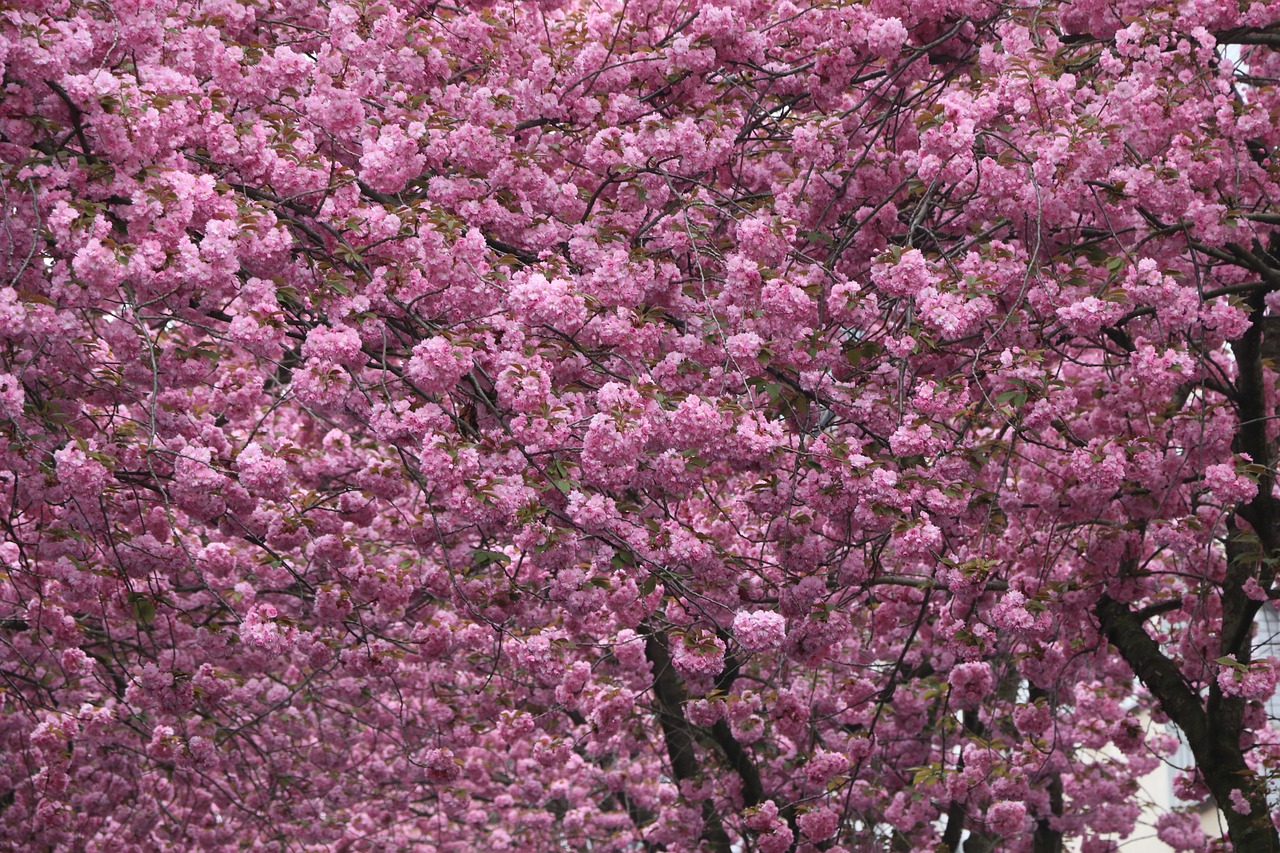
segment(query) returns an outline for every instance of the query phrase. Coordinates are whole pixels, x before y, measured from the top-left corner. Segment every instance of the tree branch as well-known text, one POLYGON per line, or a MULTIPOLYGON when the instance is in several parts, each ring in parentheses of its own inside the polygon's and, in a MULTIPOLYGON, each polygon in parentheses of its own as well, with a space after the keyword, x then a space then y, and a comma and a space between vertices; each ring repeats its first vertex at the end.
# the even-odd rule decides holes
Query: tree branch
MULTIPOLYGON (((686 697, 682 682, 672 667, 666 634, 651 628, 646 633, 645 650, 646 656, 652 666, 654 678, 653 690, 658 702, 658 715, 674 777, 678 782, 698 780, 703 776, 696 755, 693 728, 684 715, 683 706, 686 697)), ((702 801, 703 832, 701 837, 718 853, 732 853, 732 843, 710 798, 702 801)))

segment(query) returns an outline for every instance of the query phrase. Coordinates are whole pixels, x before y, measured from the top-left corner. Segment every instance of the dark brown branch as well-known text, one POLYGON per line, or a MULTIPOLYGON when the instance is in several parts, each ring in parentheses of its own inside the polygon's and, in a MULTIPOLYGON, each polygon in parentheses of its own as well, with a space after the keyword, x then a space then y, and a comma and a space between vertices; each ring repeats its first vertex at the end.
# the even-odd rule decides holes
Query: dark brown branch
POLYGON ((80 107, 73 101, 66 89, 54 80, 46 80, 46 83, 68 109, 75 134, 81 146, 82 151, 87 160, 93 161, 97 159, 92 151, 83 128, 83 118, 84 114, 80 107))
MULTIPOLYGON (((1050 770, 1046 786, 1049 797, 1049 813, 1040 816, 1037 820, 1032 842, 1032 853, 1063 853, 1063 832, 1053 829, 1052 818, 1062 816, 1064 808, 1064 790, 1060 770, 1050 770)), ((1029 691, 1029 698, 1032 703, 1042 700, 1052 704, 1053 698, 1049 690, 1031 684, 1029 691)))
POLYGON ((1180 609, 1183 605, 1182 599, 1173 599, 1167 601, 1159 602, 1149 605, 1135 612, 1134 615, 1138 620, 1144 622, 1152 617, 1180 609))
POLYGON ((1215 38, 1219 44, 1252 45, 1275 47, 1280 47, 1280 32, 1244 27, 1240 27, 1214 33, 1215 38))
POLYGON ((485 233, 486 244, 492 249, 503 254, 512 256, 524 266, 529 266, 538 263, 538 256, 530 251, 499 240, 485 233))
POLYGON ((1220 716, 1208 714, 1199 697, 1186 682, 1176 664, 1163 654, 1158 644, 1149 636, 1135 613, 1128 606, 1103 594, 1094 608, 1103 633, 1158 702, 1161 708, 1185 735, 1204 779, 1226 819, 1234 849, 1254 853, 1280 853, 1280 838, 1269 820, 1265 789, 1245 762, 1240 745, 1241 728, 1220 716), (1237 791, 1244 796, 1256 818, 1239 814, 1231 804, 1232 795, 1237 791))
POLYGON ((723 720, 719 720, 712 726, 711 736, 724 753, 730 764, 741 779, 743 806, 749 808, 760 804, 764 799, 763 786, 759 771, 750 755, 734 737, 727 723, 723 720))
MULTIPOLYGON (((658 715, 674 777, 677 782, 700 779, 702 773, 696 754, 694 732, 683 711, 685 692, 682 682, 672 667, 666 636, 661 631, 649 630, 646 637, 645 650, 647 659, 652 666, 654 679, 653 690, 658 703, 658 715)), ((712 801, 708 799, 702 802, 703 831, 702 838, 718 853, 732 853, 732 844, 712 801)))
MULTIPOLYGON (((946 817, 946 824, 942 838, 942 842, 951 853, 956 853, 960 848, 964 827, 968 812, 967 806, 963 801, 955 800, 949 806, 946 817)), ((961 717, 964 727, 967 732, 982 738, 985 734, 985 727, 979 718, 969 711, 963 711, 961 717)), ((962 773, 964 769, 964 760, 962 754, 956 765, 956 773, 962 773)))
POLYGON ((1139 679, 1160 702, 1163 710, 1192 742, 1203 741, 1208 737, 1208 721, 1199 698, 1187 684, 1177 666, 1162 653, 1158 645, 1146 632, 1140 619, 1129 607, 1103 594, 1095 609, 1102 631, 1110 643, 1115 646, 1139 679))

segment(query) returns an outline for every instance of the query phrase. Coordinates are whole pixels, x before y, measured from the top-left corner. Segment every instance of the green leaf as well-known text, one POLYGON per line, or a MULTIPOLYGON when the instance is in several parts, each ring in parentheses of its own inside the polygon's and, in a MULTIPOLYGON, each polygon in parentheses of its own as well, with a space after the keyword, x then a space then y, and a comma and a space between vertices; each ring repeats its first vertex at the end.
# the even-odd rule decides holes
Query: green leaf
POLYGON ((846 360, 851 367, 856 367, 861 361, 878 356, 881 352, 881 346, 873 341, 849 342, 842 348, 846 360))
POLYGON ((505 564, 510 563, 511 558, 504 553, 483 549, 476 549, 472 554, 473 563, 478 567, 493 563, 498 563, 505 564))
POLYGON ((155 603, 150 599, 144 596, 134 596, 132 602, 132 607, 135 620, 145 628, 149 628, 153 622, 157 611, 155 603))

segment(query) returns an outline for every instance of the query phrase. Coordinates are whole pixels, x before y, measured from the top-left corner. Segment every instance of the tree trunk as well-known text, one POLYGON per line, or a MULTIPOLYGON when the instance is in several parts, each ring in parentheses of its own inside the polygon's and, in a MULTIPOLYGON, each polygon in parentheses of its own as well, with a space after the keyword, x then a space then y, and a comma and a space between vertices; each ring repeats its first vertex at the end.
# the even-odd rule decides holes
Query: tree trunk
MULTIPOLYGON (((674 776, 677 782, 702 778, 702 771, 697 758, 694 732, 683 711, 685 696, 683 684, 671 664, 670 655, 665 634, 651 630, 646 637, 645 653, 653 669, 654 682, 653 689, 658 702, 658 714, 674 776)), ((706 798, 701 804, 703 823, 702 837, 716 853, 732 853, 732 844, 712 801, 706 798)))
POLYGON ((1128 607, 1103 594, 1095 610, 1104 634, 1126 660, 1138 678, 1158 701, 1161 708, 1186 736, 1198 768, 1227 823, 1230 841, 1237 853, 1280 853, 1280 836, 1270 821, 1264 782, 1246 765, 1240 744, 1241 726, 1239 715, 1232 712, 1234 702, 1212 701, 1217 690, 1212 691, 1208 711, 1184 680, 1176 665, 1160 651, 1159 646, 1147 633, 1141 621, 1128 607), (1241 814, 1233 807, 1232 798, 1237 790, 1250 806, 1250 815, 1241 814))

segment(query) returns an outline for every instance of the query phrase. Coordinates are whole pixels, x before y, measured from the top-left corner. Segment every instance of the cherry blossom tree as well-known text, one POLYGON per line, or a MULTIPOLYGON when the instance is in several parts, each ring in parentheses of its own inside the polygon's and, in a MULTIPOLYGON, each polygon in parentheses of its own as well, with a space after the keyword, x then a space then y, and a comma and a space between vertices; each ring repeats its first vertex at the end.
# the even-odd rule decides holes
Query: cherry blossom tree
POLYGON ((1173 850, 1275 853, 1280 731, 1266 713, 1280 670, 1256 624, 1279 594, 1280 162, 1280 3, 1209 0, 567 0, 455 6, 394 0, 9 0, 0 7, 0 730, 0 847, 17 850, 828 851, 1108 851, 1135 829, 1140 779, 1186 744, 1194 758, 1154 830, 1173 850), (1206 840, 1195 813, 1204 801, 1220 809, 1230 842, 1206 840))

